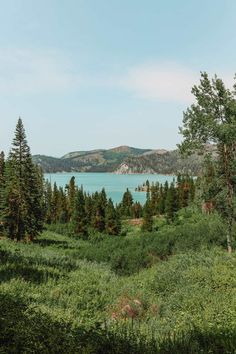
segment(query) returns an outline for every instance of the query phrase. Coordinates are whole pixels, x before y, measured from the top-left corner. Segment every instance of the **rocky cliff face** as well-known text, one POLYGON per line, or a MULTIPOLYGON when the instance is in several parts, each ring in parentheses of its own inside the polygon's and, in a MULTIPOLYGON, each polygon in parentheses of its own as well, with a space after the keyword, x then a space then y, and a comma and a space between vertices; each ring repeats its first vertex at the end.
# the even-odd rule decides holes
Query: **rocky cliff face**
POLYGON ((128 164, 130 163, 123 163, 113 172, 116 174, 141 174, 139 173, 146 174, 153 174, 156 172, 151 168, 144 168, 146 167, 141 168, 138 166, 132 166, 128 164))

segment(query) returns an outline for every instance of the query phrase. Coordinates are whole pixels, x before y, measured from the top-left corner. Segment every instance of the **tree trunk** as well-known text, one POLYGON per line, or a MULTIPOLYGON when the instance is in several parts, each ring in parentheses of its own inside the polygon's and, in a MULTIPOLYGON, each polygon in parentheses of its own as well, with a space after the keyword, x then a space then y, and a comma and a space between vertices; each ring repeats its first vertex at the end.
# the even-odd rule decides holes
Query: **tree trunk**
POLYGON ((232 252, 231 236, 231 235, 228 231, 227 233, 227 249, 229 254, 233 253, 232 252))

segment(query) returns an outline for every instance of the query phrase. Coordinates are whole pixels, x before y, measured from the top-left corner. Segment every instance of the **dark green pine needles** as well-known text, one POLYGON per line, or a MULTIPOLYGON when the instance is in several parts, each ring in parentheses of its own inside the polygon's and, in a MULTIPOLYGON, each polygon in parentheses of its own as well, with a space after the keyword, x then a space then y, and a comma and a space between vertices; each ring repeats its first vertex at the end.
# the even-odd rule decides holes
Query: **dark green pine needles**
POLYGON ((36 237, 38 233, 42 231, 43 223, 42 207, 43 199, 43 185, 42 174, 37 167, 33 164, 30 149, 27 143, 25 132, 21 118, 19 118, 16 128, 15 135, 10 153, 5 165, 3 177, 4 183, 4 188, 1 188, 1 219, 5 232, 9 238, 19 241, 28 238, 31 240, 36 237))

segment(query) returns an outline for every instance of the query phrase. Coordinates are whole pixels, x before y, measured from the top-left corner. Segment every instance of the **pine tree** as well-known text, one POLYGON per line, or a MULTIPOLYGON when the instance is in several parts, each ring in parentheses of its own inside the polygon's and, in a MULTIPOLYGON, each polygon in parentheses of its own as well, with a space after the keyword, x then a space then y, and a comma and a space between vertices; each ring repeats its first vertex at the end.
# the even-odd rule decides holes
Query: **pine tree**
POLYGON ((59 221, 60 211, 61 213, 60 206, 60 195, 59 190, 57 186, 56 182, 54 182, 52 194, 51 207, 51 215, 52 223, 56 223, 59 221))
POLYGON ((111 199, 109 199, 106 207, 105 214, 105 230, 107 234, 112 235, 119 235, 121 230, 121 223, 120 218, 118 213, 115 209, 113 203, 111 199))
POLYGON ((69 213, 68 202, 67 197, 62 187, 59 187, 59 201, 60 207, 59 218, 59 222, 62 223, 67 223, 69 220, 69 213))
POLYGON ((157 183, 156 185, 152 184, 150 191, 151 193, 150 198, 152 211, 153 215, 159 213, 159 207, 158 209, 159 201, 159 184, 157 183))
POLYGON ((5 162, 5 156, 3 150, 0 154, 0 187, 3 183, 4 178, 5 162))
POLYGON ((177 212, 178 208, 178 198, 177 193, 174 182, 173 181, 170 185, 168 190, 167 193, 165 205, 165 212, 169 221, 173 221, 175 213, 177 212))
POLYGON ((91 226, 92 224, 94 212, 94 201, 91 195, 85 194, 85 208, 87 224, 91 226))
POLYGON ((149 180, 146 180, 146 198, 149 202, 150 198, 150 184, 149 180))
POLYGON ((47 181, 46 181, 45 185, 44 200, 44 209, 45 221, 47 224, 51 224, 52 222, 52 195, 53 195, 51 183, 47 181))
POLYGON ((131 193, 128 188, 127 189, 123 196, 122 201, 120 205, 121 212, 122 216, 130 217, 132 216, 132 212, 133 198, 131 193))
POLYGON ((107 204, 107 199, 106 194, 104 189, 100 192, 102 193, 95 193, 94 198, 95 196, 94 209, 94 215, 92 223, 92 225, 97 231, 102 232, 105 230, 105 211, 107 204))
POLYGON ((141 202, 135 202, 132 206, 132 217, 135 218, 141 218, 142 216, 142 209, 143 209, 141 204, 139 203, 141 202))
POLYGON ((157 206, 159 214, 162 215, 164 214, 165 210, 165 201, 166 197, 164 189, 162 184, 161 184, 159 192, 159 197, 157 206))
POLYGON ((7 161, 5 166, 4 179, 6 182, 4 187, 1 191, 1 223, 4 227, 4 231, 10 239, 16 239, 20 240, 21 236, 19 234, 17 238, 18 226, 18 219, 20 211, 19 204, 19 200, 17 180, 16 176, 13 174, 11 166, 9 161, 7 161))
POLYGON ((74 209, 75 205, 75 201, 77 188, 75 182, 75 178, 73 175, 70 180, 68 187, 67 185, 68 195, 68 207, 69 219, 71 219, 74 209))
POLYGON ((12 239, 19 241, 27 237, 32 240, 35 237, 42 231, 43 224, 42 205, 42 178, 37 167, 33 163, 29 147, 27 143, 25 132, 21 118, 19 118, 16 128, 15 137, 13 141, 13 146, 11 150, 7 161, 4 175, 5 183, 1 206, 4 225, 7 235, 12 239))
POLYGON ((72 219, 71 221, 74 235, 77 236, 81 237, 86 238, 88 234, 88 227, 86 217, 85 205, 85 201, 84 194, 82 189, 78 189, 76 193, 75 200, 75 205, 74 210, 72 215, 72 219))
POLYGON ((143 211, 143 216, 142 231, 146 231, 151 232, 153 229, 153 220, 151 204, 149 200, 146 201, 143 211))
POLYGON ((34 165, 30 154, 29 153, 25 177, 28 181, 28 189, 29 193, 27 193, 27 210, 28 208, 27 216, 29 229, 28 232, 28 236, 31 241, 40 233, 42 232, 43 228, 44 217, 43 202, 43 175, 42 170, 38 167, 34 165))

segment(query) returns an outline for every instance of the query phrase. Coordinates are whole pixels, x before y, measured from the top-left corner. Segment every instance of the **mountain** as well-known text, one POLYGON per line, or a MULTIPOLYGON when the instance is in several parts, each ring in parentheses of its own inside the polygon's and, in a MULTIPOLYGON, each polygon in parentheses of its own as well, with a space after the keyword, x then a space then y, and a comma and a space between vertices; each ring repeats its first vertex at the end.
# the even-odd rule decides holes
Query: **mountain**
POLYGON ((196 175, 199 173, 201 165, 202 160, 202 156, 195 154, 187 158, 183 159, 177 149, 173 151, 154 151, 150 153, 142 155, 138 157, 128 157, 115 171, 116 174, 146 173, 150 174, 154 173, 163 174, 176 174, 179 172, 184 173, 188 173, 196 175))
POLYGON ((169 151, 162 149, 143 149, 126 146, 121 146, 110 149, 101 149, 86 151, 77 151, 68 153, 60 158, 58 158, 42 155, 36 155, 32 157, 35 163, 42 167, 43 171, 48 173, 61 172, 113 172, 119 174, 144 173, 151 173, 174 174, 181 172, 188 172, 196 175, 199 172, 202 156, 197 155, 193 155, 185 159, 182 158, 177 150, 169 151))

